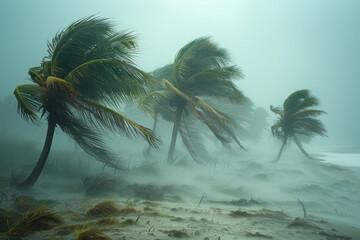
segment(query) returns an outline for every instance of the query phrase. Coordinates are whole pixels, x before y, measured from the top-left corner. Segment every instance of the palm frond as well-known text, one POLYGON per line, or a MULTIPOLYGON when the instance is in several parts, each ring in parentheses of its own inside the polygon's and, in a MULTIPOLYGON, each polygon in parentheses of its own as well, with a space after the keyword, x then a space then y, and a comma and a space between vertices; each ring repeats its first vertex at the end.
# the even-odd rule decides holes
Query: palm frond
POLYGON ((41 86, 43 86, 45 82, 44 78, 43 77, 42 75, 41 77, 42 69, 39 67, 34 67, 29 69, 28 74, 29 74, 32 81, 37 84, 41 86))
POLYGON ((318 116, 322 114, 326 114, 326 112, 321 110, 317 110, 310 109, 306 110, 303 110, 295 112, 293 115, 290 116, 293 118, 303 118, 314 117, 318 116))
POLYGON ((96 159, 102 162, 111 167, 122 170, 125 170, 125 168, 117 164, 119 162, 120 158, 107 149, 106 143, 102 138, 100 133, 96 131, 96 129, 87 126, 86 122, 80 120, 70 116, 67 116, 66 120, 63 121, 60 125, 61 129, 77 142, 82 149, 87 153, 92 156, 96 159))
POLYGON ((156 69, 150 74, 159 82, 161 82, 163 78, 164 79, 171 79, 173 74, 174 68, 174 64, 168 64, 163 67, 156 69))
POLYGON ((73 85, 74 88, 87 98, 94 100, 101 100, 111 104, 117 104, 124 101, 128 102, 143 96, 146 92, 144 87, 147 86, 151 87, 153 85, 157 82, 148 74, 138 69, 125 61, 110 59, 97 59, 83 64, 72 70, 64 79, 73 85))
POLYGON ((300 90, 296 91, 289 96, 284 102, 283 106, 284 112, 289 113, 287 114, 292 114, 298 111, 303 110, 307 108, 313 107, 318 105, 318 101, 315 97, 311 96, 309 90, 305 89, 304 90, 300 90))
POLYGON ((213 68, 221 68, 225 66, 229 63, 230 59, 228 52, 224 49, 217 46, 216 44, 212 43, 209 37, 204 37, 193 40, 182 48, 178 53, 174 61, 174 76, 177 80, 182 81, 199 72, 213 68))
POLYGON ((281 117, 284 113, 283 110, 279 107, 275 107, 271 105, 270 106, 270 110, 276 114, 280 115, 281 117))
POLYGON ((183 99, 190 102, 193 100, 187 95, 167 80, 165 79, 164 79, 162 80, 166 88, 171 91, 175 93, 181 97, 183 99))
POLYGON ((217 139, 225 146, 229 146, 229 143, 234 142, 240 147, 245 150, 244 148, 235 134, 234 131, 237 125, 230 117, 223 113, 215 109, 201 99, 197 98, 197 100, 193 106, 189 101, 188 105, 191 109, 197 118, 203 122, 212 132, 217 139))
MULTIPOLYGON (((307 131, 311 133, 313 133, 317 134, 321 136, 326 136, 326 130, 323 124, 320 120, 312 118, 301 118, 296 121, 296 125, 301 127, 307 131)), ((296 133, 305 134, 301 129, 296 128, 295 131, 296 133)))
POLYGON ((150 129, 138 124, 119 113, 105 106, 95 102, 87 100, 84 100, 84 107, 79 109, 84 117, 95 127, 104 129, 105 128, 115 132, 123 133, 130 138, 136 138, 139 136, 145 140, 153 147, 157 148, 161 142, 150 129))
POLYGON ((147 114, 153 117, 163 108, 167 106, 171 100, 173 96, 169 91, 165 90, 157 90, 149 93, 141 99, 139 103, 139 107, 147 114))
POLYGON ((198 127, 196 127, 196 123, 192 119, 188 118, 182 121, 179 128, 179 133, 186 148, 194 160, 199 163, 202 163, 204 160, 207 161, 209 157, 206 147, 205 147, 203 139, 198 127))
POLYGON ((54 37, 51 43, 48 43, 48 49, 49 57, 51 60, 51 75, 61 78, 65 78, 66 75, 78 66, 93 59, 88 59, 87 53, 94 49, 100 41, 112 35, 113 34, 112 25, 105 19, 98 18, 94 16, 90 16, 79 20, 73 23, 54 37))
POLYGON ((23 84, 25 85, 20 85, 15 88, 14 94, 18 102, 18 111, 23 118, 34 123, 36 123, 40 120, 37 114, 42 106, 42 102, 45 95, 46 90, 42 87, 38 85, 30 84, 23 84))

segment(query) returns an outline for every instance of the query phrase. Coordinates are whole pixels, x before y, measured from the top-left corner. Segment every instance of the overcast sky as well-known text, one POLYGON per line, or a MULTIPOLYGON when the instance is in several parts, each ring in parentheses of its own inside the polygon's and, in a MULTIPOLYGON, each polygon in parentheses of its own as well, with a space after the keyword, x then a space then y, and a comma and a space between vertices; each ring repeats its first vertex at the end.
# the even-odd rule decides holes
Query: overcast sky
POLYGON ((131 29, 139 35, 140 54, 137 62, 140 67, 147 72, 171 62, 179 49, 188 42, 198 37, 208 36, 230 52, 234 62, 241 68, 246 76, 244 80, 238 82, 238 86, 251 98, 256 105, 269 109, 269 105, 280 105, 289 94, 296 90, 307 88, 321 100, 321 108, 329 113, 323 119, 328 129, 328 139, 316 139, 316 143, 324 145, 360 145, 360 80, 360 0, 235 0, 231 1, 223 0, 113 0, 62 1, 42 0, 0 0, 0 16, 1 42, 0 46, 1 64, 0 98, 10 95, 18 84, 28 83, 27 71, 30 67, 37 66, 47 53, 47 42, 58 32, 77 19, 93 14, 110 19, 116 23, 118 29, 131 29))

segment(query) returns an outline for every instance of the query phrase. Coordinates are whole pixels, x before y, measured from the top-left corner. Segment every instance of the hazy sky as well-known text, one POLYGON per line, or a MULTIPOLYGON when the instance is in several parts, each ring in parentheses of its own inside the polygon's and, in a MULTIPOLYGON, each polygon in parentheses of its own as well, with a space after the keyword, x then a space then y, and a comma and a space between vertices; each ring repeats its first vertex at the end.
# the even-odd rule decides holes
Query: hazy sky
POLYGON ((47 53, 46 42, 52 38, 56 32, 61 30, 77 19, 94 14, 111 19, 116 23, 119 29, 132 29, 140 36, 140 51, 138 65, 147 72, 171 62, 179 49, 188 42, 200 36, 212 36, 213 40, 229 50, 235 63, 244 71, 246 78, 239 82, 239 86, 253 101, 257 105, 269 109, 269 104, 280 105, 289 94, 298 89, 309 88, 321 101, 321 108, 329 113, 323 119, 328 129, 329 138, 323 139, 318 138, 316 142, 323 145, 345 144, 360 145, 360 112, 359 108, 360 98, 360 0, 236 0, 232 1, 220 0, 126 0, 109 1, 103 0, 72 1, 66 0, 57 1, 47 0, 0 0, 0 27, 2 32, 0 42, 1 64, 0 99, 12 93, 16 85, 27 83, 27 72, 30 67, 37 66, 47 53))

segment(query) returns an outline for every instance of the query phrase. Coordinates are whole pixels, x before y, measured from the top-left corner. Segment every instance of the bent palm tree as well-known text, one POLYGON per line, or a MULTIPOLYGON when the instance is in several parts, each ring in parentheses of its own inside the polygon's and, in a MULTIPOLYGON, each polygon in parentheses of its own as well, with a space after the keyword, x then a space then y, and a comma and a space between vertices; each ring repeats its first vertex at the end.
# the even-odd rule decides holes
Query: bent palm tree
POLYGON ((140 106, 147 113, 156 119, 157 115, 161 115, 164 119, 173 123, 173 128, 171 141, 167 159, 168 163, 172 165, 177 135, 179 132, 184 144, 195 161, 199 161, 198 154, 205 147, 201 145, 200 135, 195 133, 195 129, 188 124, 186 120, 190 117, 195 117, 202 121, 223 144, 228 144, 233 141, 242 146, 232 130, 236 125, 231 119, 205 102, 205 97, 224 99, 231 101, 233 103, 241 103, 245 98, 233 83, 232 79, 243 77, 241 72, 236 66, 231 65, 229 56, 226 50, 211 42, 209 38, 198 38, 182 47, 173 61, 175 62, 153 72, 156 79, 162 78, 162 88, 152 91, 140 102, 140 106))
POLYGON ((282 108, 270 106, 271 111, 279 115, 279 119, 271 128, 272 134, 282 141, 282 145, 280 150, 274 162, 278 162, 280 158, 284 148, 287 143, 289 139, 293 139, 299 148, 307 157, 311 159, 309 155, 304 149, 297 135, 301 135, 310 136, 316 134, 322 136, 326 136, 326 130, 320 120, 316 119, 316 117, 326 112, 313 109, 311 108, 318 106, 318 101, 315 97, 310 95, 309 90, 306 89, 297 91, 291 94, 285 101, 282 108))
POLYGON ((103 104, 116 104, 120 101, 129 101, 145 93, 144 86, 151 86, 154 82, 151 76, 136 68, 131 59, 136 46, 136 37, 129 32, 114 32, 112 25, 105 19, 101 19, 94 17, 86 17, 75 22, 55 36, 52 41, 48 43, 48 57, 44 58, 40 67, 31 68, 28 73, 35 84, 28 84, 17 86, 14 92, 18 102, 18 110, 22 117, 34 123, 39 123, 41 118, 46 117, 48 124, 46 139, 41 155, 35 167, 27 179, 18 186, 22 188, 32 187, 40 175, 48 156, 51 146, 55 128, 58 126, 71 137, 89 154, 113 167, 119 168, 114 162, 116 156, 107 150, 105 144, 100 135, 100 130, 107 130, 123 133, 129 137, 141 136, 153 146, 157 146, 160 141, 153 136, 152 131, 134 122, 103 104))

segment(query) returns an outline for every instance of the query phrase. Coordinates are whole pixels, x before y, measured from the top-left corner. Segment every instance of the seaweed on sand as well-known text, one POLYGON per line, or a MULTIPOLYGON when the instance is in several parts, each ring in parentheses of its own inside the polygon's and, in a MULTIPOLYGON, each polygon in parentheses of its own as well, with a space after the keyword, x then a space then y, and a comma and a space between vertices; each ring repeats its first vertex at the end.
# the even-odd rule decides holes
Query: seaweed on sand
POLYGON ((119 213, 119 209, 115 204, 114 202, 110 201, 106 201, 99 203, 92 208, 87 211, 87 216, 92 217, 104 217, 112 215, 117 214, 119 213))
POLYGON ((86 215, 89 217, 105 217, 113 215, 123 214, 124 215, 134 213, 138 212, 137 211, 136 209, 130 206, 120 207, 116 205, 113 201, 105 201, 99 203, 92 208, 88 210, 86 215))
POLYGON ((92 227, 85 227, 85 226, 81 229, 75 229, 75 234, 76 240, 110 240, 112 239, 102 234, 102 230, 98 228, 92 227))
POLYGON ((274 211, 267 209, 261 209, 263 210, 256 211, 252 211, 250 212, 238 210, 229 212, 231 213, 229 214, 234 217, 261 217, 277 219, 284 219, 288 217, 288 215, 281 211, 274 211))
POLYGON ((181 230, 164 230, 163 232, 167 234, 168 234, 169 237, 184 238, 188 238, 191 236, 183 229, 181 230))
POLYGON ((61 219, 59 215, 50 209, 44 206, 42 206, 37 209, 27 212, 19 222, 14 226, 10 228, 9 233, 9 237, 21 237, 29 235, 37 231, 48 230, 52 228, 57 224, 61 223, 61 219))

